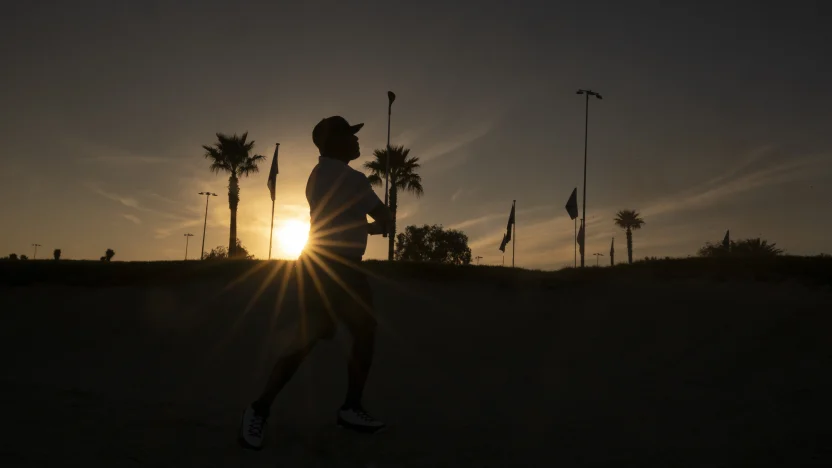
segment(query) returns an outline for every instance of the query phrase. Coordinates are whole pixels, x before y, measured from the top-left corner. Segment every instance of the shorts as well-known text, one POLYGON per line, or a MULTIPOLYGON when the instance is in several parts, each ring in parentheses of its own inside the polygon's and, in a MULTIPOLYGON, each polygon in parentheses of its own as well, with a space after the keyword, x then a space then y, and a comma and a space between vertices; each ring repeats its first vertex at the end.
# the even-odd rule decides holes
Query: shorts
POLYGON ((318 255, 315 260, 302 256, 297 262, 302 271, 300 276, 303 294, 299 301, 301 335, 314 339, 330 340, 335 336, 337 329, 337 322, 341 322, 355 338, 375 329, 377 322, 373 314, 373 293, 368 279, 363 270, 360 259, 347 260, 346 264, 335 260, 327 260, 318 255))

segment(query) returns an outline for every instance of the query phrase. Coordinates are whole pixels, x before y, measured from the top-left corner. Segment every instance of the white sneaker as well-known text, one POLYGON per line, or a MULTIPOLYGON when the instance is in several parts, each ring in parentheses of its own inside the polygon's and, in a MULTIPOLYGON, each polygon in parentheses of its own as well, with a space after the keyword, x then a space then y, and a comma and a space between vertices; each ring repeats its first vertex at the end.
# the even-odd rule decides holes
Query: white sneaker
POLYGON ((337 423, 339 427, 351 429, 361 432, 370 433, 378 433, 386 428, 385 424, 369 415, 363 408, 357 407, 358 408, 343 409, 339 410, 337 423))
POLYGON ((267 417, 256 414, 252 407, 248 407, 243 414, 239 430, 238 440, 241 445, 247 448, 258 450, 262 447, 267 417))

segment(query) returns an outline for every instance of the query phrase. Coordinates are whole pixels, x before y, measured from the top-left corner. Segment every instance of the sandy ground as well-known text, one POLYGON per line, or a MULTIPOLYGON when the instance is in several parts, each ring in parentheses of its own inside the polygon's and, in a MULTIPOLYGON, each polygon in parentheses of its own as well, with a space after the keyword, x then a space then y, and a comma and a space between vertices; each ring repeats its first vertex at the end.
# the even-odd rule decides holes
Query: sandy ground
POLYGON ((259 391, 271 362, 293 331, 292 298, 275 319, 276 286, 269 286, 250 304, 262 281, 251 279, 235 286, 207 281, 165 288, 27 286, 0 288, 0 350, 4 369, 0 394, 4 435, 0 440, 0 466, 292 466, 407 467, 466 466, 830 466, 830 355, 832 294, 795 285, 737 284, 687 281, 552 288, 413 282, 389 290, 389 282, 377 282, 381 334, 365 400, 368 409, 391 426, 386 433, 368 437, 334 428, 335 412, 346 390, 345 335, 319 346, 276 402, 270 423, 267 447, 259 453, 238 448, 235 439, 240 412, 259 391))

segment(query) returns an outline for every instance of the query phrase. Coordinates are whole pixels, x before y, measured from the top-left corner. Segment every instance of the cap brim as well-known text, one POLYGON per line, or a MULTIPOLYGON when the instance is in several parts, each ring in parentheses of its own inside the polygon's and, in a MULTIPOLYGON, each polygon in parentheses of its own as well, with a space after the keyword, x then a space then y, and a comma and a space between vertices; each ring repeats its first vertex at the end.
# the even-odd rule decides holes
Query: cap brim
POLYGON ((360 123, 355 125, 350 126, 350 129, 353 134, 356 134, 364 125, 364 123, 360 123))

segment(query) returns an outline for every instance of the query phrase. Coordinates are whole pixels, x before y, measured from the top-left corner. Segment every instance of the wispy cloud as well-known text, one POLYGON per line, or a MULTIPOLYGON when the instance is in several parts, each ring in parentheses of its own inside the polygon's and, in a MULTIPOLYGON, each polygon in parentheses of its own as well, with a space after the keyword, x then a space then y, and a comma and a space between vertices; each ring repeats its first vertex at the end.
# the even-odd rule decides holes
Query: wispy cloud
POLYGON ((494 128, 496 121, 486 121, 478 124, 465 132, 459 133, 440 141, 432 146, 420 151, 419 157, 421 162, 428 162, 447 155, 456 151, 476 141, 485 136, 494 128))
POLYGON ((504 217, 508 220, 508 214, 504 213, 493 213, 473 218, 467 219, 463 221, 453 224, 448 227, 451 229, 464 229, 472 227, 487 222, 491 221, 495 221, 500 218, 504 217))
POLYGON ((150 156, 117 155, 100 155, 98 156, 84 157, 76 160, 77 162, 88 163, 126 164, 154 164, 175 163, 176 159, 150 156))
POLYGON ((419 205, 416 203, 405 203, 399 207, 396 214, 397 222, 402 222, 413 217, 419 210, 419 205))
MULTIPOLYGON (((460 222, 450 225, 449 228, 454 229, 461 229, 470 228, 484 223, 501 219, 506 223, 510 214, 511 205, 506 209, 501 211, 497 211, 484 215, 464 220, 460 222)), ((517 210, 517 216, 535 215, 537 213, 543 213, 549 210, 554 210, 554 206, 550 205, 539 205, 517 210)))
POLYGON ((64 137, 61 142, 70 152, 80 156, 75 159, 76 163, 87 164, 126 165, 157 165, 161 164, 180 165, 184 164, 183 159, 179 158, 167 151, 165 155, 153 154, 148 154, 144 152, 122 147, 103 144, 91 138, 85 139, 73 135, 64 137))
POLYGON ((658 200, 641 210, 642 214, 646 216, 656 216, 667 213, 676 213, 687 210, 705 208, 716 204, 729 197, 738 195, 742 193, 803 179, 813 175, 818 168, 818 164, 827 159, 822 157, 807 157, 785 161, 769 167, 758 169, 737 176, 737 170, 732 170, 728 176, 719 176, 696 188, 658 200))
POLYGON ((142 212, 155 214, 163 218, 177 220, 189 219, 176 213, 151 208, 141 203, 137 198, 121 195, 120 194, 103 189, 96 183, 86 183, 85 186, 93 192, 105 198, 121 204, 122 205, 136 210, 142 212))
POLYGON ((137 225, 142 223, 141 218, 140 220, 137 216, 130 214, 122 214, 123 217, 137 225))
POLYGON ((138 200, 132 197, 124 196, 111 192, 102 189, 95 184, 88 183, 86 186, 95 193, 103 197, 119 203, 125 206, 142 211, 153 211, 148 208, 141 206, 138 200))
POLYGON ((480 190, 477 188, 460 188, 452 194, 451 198, 451 202, 455 202, 461 199, 465 198, 470 200, 472 196, 474 196, 480 190))
POLYGON ((202 224, 202 220, 194 219, 192 220, 186 220, 163 227, 156 228, 154 231, 154 236, 156 239, 160 239, 168 237, 174 233, 178 233, 188 227, 198 226, 202 224))

